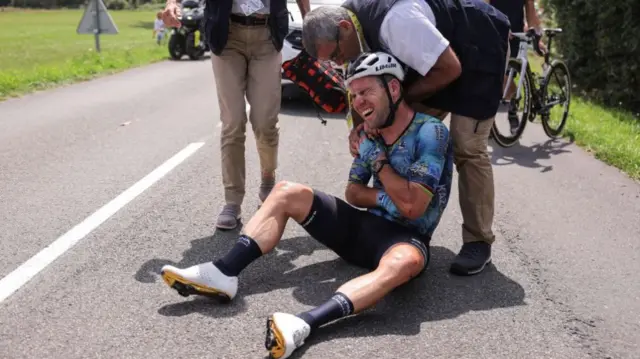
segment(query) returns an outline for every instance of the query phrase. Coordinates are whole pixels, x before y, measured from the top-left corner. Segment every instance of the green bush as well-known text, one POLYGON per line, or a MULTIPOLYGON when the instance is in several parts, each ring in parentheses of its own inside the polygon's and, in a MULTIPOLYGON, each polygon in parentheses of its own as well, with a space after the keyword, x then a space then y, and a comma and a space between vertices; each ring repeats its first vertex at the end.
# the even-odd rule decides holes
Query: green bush
POLYGON ((120 10, 127 9, 131 6, 130 5, 126 0, 109 0, 105 1, 106 5, 109 10, 120 10))
POLYGON ((552 21, 559 27, 563 29, 563 33, 555 39, 559 53, 566 60, 571 71, 573 81, 583 95, 609 106, 621 107, 634 112, 640 112, 640 0, 630 0, 604 1, 600 0, 541 0, 546 14, 552 16, 552 21))

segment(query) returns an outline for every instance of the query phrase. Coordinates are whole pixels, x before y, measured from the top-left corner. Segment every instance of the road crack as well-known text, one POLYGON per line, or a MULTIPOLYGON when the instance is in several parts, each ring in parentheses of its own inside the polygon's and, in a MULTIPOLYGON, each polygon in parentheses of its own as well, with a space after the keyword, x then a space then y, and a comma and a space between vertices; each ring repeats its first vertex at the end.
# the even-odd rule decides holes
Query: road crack
MULTIPOLYGON (((560 290, 554 289, 545 276, 545 270, 539 259, 534 257, 521 248, 520 242, 531 239, 524 237, 519 228, 511 227, 504 223, 514 223, 507 218, 501 223, 496 223, 496 228, 504 238, 508 252, 514 255, 522 262, 533 282, 540 290, 546 304, 543 304, 551 317, 558 320, 556 313, 561 313, 560 321, 564 332, 574 339, 578 346, 586 351, 590 358, 605 359, 610 359, 613 357, 608 354, 606 349, 599 343, 594 332, 601 320, 594 318, 586 318, 576 313, 567 302, 563 301, 558 294, 554 294, 554 292, 562 293, 560 290)), ((566 296, 571 293, 563 293, 566 296)))

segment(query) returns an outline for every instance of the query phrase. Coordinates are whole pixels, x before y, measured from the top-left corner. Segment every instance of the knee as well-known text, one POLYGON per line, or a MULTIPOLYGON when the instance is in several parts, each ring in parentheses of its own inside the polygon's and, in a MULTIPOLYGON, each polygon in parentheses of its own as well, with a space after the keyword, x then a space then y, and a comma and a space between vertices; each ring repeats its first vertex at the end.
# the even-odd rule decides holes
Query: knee
POLYGON ((401 283, 405 282, 420 273, 424 267, 425 263, 423 256, 418 249, 410 245, 401 245, 391 250, 380 262, 380 266, 388 275, 388 279, 401 283))
POLYGON ((221 128, 221 143, 229 140, 240 140, 244 141, 246 134, 246 122, 241 119, 234 120, 228 121, 223 122, 221 128))
POLYGON ((277 125, 277 118, 274 120, 270 119, 267 121, 253 121, 252 126, 253 131, 256 136, 261 137, 274 138, 279 135, 279 129, 277 125))
POLYGON ((267 199, 274 204, 293 217, 298 217, 299 212, 310 207, 313 200, 313 190, 309 187, 298 183, 287 181, 279 181, 274 187, 271 193, 267 199))
POLYGON ((487 142, 480 139, 463 139, 457 141, 454 139, 453 151, 454 157, 454 161, 457 166, 460 166, 468 161, 472 161, 478 159, 483 159, 488 156, 487 142))

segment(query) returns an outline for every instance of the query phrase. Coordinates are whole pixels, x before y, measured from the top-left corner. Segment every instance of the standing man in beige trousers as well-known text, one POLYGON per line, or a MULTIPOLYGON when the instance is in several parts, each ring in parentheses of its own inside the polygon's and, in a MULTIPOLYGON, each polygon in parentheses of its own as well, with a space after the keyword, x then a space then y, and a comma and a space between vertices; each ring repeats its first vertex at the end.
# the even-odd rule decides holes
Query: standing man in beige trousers
MULTIPOLYGON (((250 106, 249 120, 256 138, 261 170, 261 183, 258 195, 260 200, 264 201, 275 184, 279 139, 278 118, 281 102, 281 51, 284 39, 288 33, 289 15, 286 0, 206 0, 205 17, 205 36, 212 53, 212 64, 217 90, 222 125, 220 142, 225 203, 215 225, 223 229, 233 229, 237 227, 245 194, 245 145, 247 116, 245 96, 250 106)), ((180 26, 178 19, 180 12, 175 0, 168 0, 163 15, 166 26, 180 26)), ((296 0, 303 18, 310 9, 309 0, 296 0)))

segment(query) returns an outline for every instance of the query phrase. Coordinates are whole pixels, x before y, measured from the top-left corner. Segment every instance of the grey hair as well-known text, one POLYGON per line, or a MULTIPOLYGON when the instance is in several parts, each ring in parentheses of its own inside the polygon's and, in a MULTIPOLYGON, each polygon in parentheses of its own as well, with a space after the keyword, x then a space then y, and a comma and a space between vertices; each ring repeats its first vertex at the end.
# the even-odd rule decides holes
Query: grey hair
POLYGON ((336 41, 336 37, 339 21, 350 19, 347 9, 340 6, 320 6, 307 13, 304 19, 303 24, 302 39, 303 45, 308 54, 313 57, 317 57, 316 47, 317 41, 336 41))

